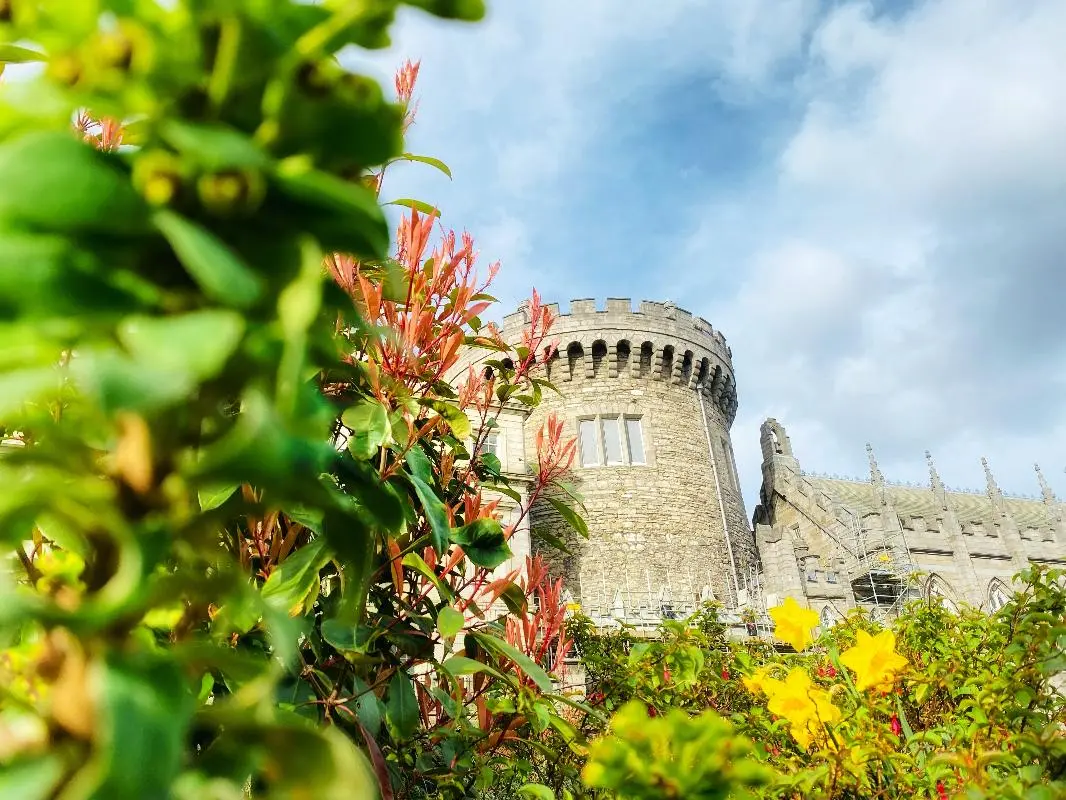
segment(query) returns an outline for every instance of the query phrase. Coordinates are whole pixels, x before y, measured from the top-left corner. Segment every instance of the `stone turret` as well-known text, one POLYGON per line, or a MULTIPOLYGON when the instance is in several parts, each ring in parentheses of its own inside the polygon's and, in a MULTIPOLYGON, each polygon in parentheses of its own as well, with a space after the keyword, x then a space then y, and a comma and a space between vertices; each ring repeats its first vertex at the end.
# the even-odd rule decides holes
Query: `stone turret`
MULTIPOLYGON (((754 542, 746 516, 729 433, 738 405, 731 353, 724 336, 707 321, 671 303, 610 298, 602 308, 592 299, 573 300, 564 314, 556 303, 547 306, 557 318, 550 335, 559 343, 556 356, 546 367, 547 376, 561 394, 546 392, 542 403, 525 422, 526 451, 532 459, 535 433, 550 413, 558 414, 579 441, 580 453, 573 478, 584 499, 590 532, 588 541, 570 536, 558 515, 547 502, 533 508, 532 529, 563 537, 574 555, 561 557, 552 547, 542 550, 587 612, 603 619, 623 612, 629 622, 690 612, 702 597, 713 596, 732 608, 743 595, 744 575, 755 561, 754 542)), ((521 307, 503 319, 502 334, 509 341, 519 340, 529 312, 521 307)))

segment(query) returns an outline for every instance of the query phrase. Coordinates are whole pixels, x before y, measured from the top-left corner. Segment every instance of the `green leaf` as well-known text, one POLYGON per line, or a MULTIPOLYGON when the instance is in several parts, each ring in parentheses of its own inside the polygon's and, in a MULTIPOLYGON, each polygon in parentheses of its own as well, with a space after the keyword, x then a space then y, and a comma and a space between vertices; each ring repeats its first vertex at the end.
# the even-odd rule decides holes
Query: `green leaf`
POLYGON ((446 175, 449 179, 453 178, 450 168, 442 161, 436 158, 424 156, 405 153, 398 157, 398 160, 405 160, 411 162, 416 162, 429 165, 437 169, 446 175))
POLYGON ((380 447, 391 439, 387 408, 372 398, 366 398, 361 402, 346 409, 341 416, 342 423, 352 431, 347 442, 347 447, 354 457, 361 460, 369 459, 376 455, 380 447))
POLYGON ((640 643, 634 644, 629 654, 627 662, 629 667, 631 668, 643 659, 643 658, 650 649, 650 644, 644 642, 640 643))
POLYGON ((205 170, 214 171, 230 168, 242 168, 263 169, 271 163, 269 158, 249 137, 237 130, 220 125, 203 125, 175 119, 167 122, 161 130, 161 136, 188 160, 205 170))
POLYGON ((166 797, 182 765, 187 728, 195 708, 195 697, 175 662, 153 658, 119 655, 113 650, 102 675, 98 748, 104 778, 93 796, 104 798, 131 798, 166 797))
POLYGON ((493 492, 497 492, 513 500, 517 503, 522 503, 524 500, 523 495, 509 486, 499 482, 486 484, 487 488, 490 488, 493 492))
POLYGON ((493 476, 498 477, 501 475, 502 463, 496 454, 492 453, 483 453, 480 457, 481 465, 493 476))
POLYGON ((27 48, 5 43, 0 45, 0 63, 19 63, 42 62, 47 60, 44 54, 38 52, 27 48))
POLYGON ((302 228, 316 237, 324 250, 338 251, 371 258, 381 258, 388 252, 390 233, 386 220, 375 194, 366 187, 346 181, 319 170, 303 170, 297 162, 289 162, 298 164, 294 169, 284 164, 272 178, 273 184, 288 197, 302 228))
POLYGON ((494 519, 480 518, 451 532, 451 540, 455 543, 461 545, 468 558, 476 565, 492 569, 505 561, 512 555, 506 542, 500 522, 494 519))
POLYGON ((541 526, 533 525, 530 529, 530 533, 532 537, 548 544, 561 552, 568 554, 573 554, 563 539, 557 536, 541 526))
POLYGON ((578 491, 576 486, 572 483, 568 481, 557 481, 556 485, 572 498, 577 505, 583 507, 583 496, 578 491))
POLYGON ((555 794, 550 788, 542 784, 536 783, 528 783, 519 788, 518 792, 519 796, 527 798, 532 798, 532 800, 555 800, 555 794))
POLYGON ((60 383, 60 375, 54 367, 41 367, 0 373, 0 417, 7 417, 19 411, 28 402, 34 401, 47 393, 55 393, 60 383))
POLYGON ((196 387, 192 378, 183 372, 158 367, 154 364, 135 361, 122 355, 114 348, 93 351, 83 351, 78 358, 72 360, 70 370, 72 375, 85 392, 95 395, 102 408, 108 412, 124 409, 144 412, 157 410, 186 400, 196 387))
POLYGON ((463 656, 456 655, 449 658, 440 665, 443 669, 454 677, 484 672, 508 683, 511 683, 506 675, 491 665, 463 656))
POLYGON ((55 796, 55 787, 64 774, 65 768, 61 758, 54 752, 33 758, 7 762, 0 766, 0 798, 17 798, 21 800, 47 800, 55 796))
POLYGON ((551 680, 545 671, 528 656, 506 642, 493 636, 484 633, 472 632, 469 635, 475 638, 485 649, 513 662, 544 692, 551 692, 553 687, 551 680))
POLYGON ((307 430, 305 435, 295 435, 287 424, 279 419, 272 402, 260 389, 249 389, 242 400, 241 409, 235 425, 216 441, 203 448, 198 459, 187 466, 185 473, 203 483, 249 483, 272 493, 274 500, 280 503, 307 504, 312 497, 325 502, 331 493, 321 482, 321 474, 333 464, 337 457, 336 451, 329 442, 329 418, 324 418, 307 430))
POLYGON ((342 653, 355 652, 361 652, 365 651, 365 646, 360 646, 357 635, 358 631, 357 626, 345 621, 334 619, 327 619, 322 622, 321 629, 322 636, 329 644, 342 653))
POLYGON ((445 506, 432 487, 433 476, 431 463, 420 447, 415 446, 408 453, 405 460, 408 466, 410 478, 430 524, 432 544, 438 553, 443 553, 451 533, 445 506))
POLYGON ((462 629, 465 623, 465 618, 463 614, 450 606, 442 607, 438 613, 437 628, 443 638, 452 638, 462 629))
POLYGON ((485 16, 485 5, 483 0, 404 0, 407 4, 421 8, 431 14, 446 19, 455 19, 474 22, 479 21, 485 16))
POLYGON ((512 581, 505 588, 500 596, 511 613, 520 616, 524 616, 527 611, 527 599, 521 588, 512 581))
POLYGON ((306 612, 317 597, 319 588, 319 572, 331 559, 331 553, 326 549, 324 539, 316 538, 293 553, 274 569, 262 589, 263 600, 277 607, 285 609, 289 614, 295 616, 306 612))
POLYGON ((148 231, 148 208, 114 158, 99 151, 67 132, 39 132, 25 135, 0 145, 0 228, 10 225, 63 233, 142 234, 148 231))
POLYGON ((307 236, 300 236, 299 245, 301 258, 299 273, 279 294, 277 303, 278 319, 286 339, 286 348, 296 348, 293 354, 299 358, 294 363, 295 374, 291 380, 299 382, 303 365, 303 337, 318 317, 322 304, 325 275, 322 268, 324 254, 314 239, 307 236))
POLYGON ((438 399, 424 398, 419 402, 431 408, 447 421, 454 436, 459 439, 464 439, 471 435, 471 425, 469 417, 455 405, 438 399))
POLYGON ((385 703, 386 723, 393 738, 397 741, 403 741, 411 737, 418 728, 419 720, 419 713, 415 689, 410 679, 404 671, 398 671, 391 680, 387 691, 385 703))
POLYGON ((177 316, 161 317, 136 316, 127 318, 119 325, 116 332, 120 341, 134 358, 158 369, 180 371, 199 381, 215 377, 223 368, 236 349, 244 332, 244 319, 236 312, 218 309, 208 309, 177 316))
POLYGON ((383 719, 383 710, 381 702, 370 688, 362 679, 355 677, 353 681, 354 692, 358 698, 355 702, 356 712, 360 722, 372 736, 378 737, 383 719))
POLYGON ((408 198, 402 198, 387 202, 384 205, 395 205, 413 209, 430 216, 441 217, 439 209, 425 202, 408 198))
POLYGON ((131 260, 130 250, 113 244, 106 247, 97 242, 90 248, 79 245, 79 240, 64 236, 31 232, 0 226, 0 318, 20 317, 25 321, 35 318, 49 319, 51 327, 58 325, 58 318, 69 317, 62 324, 70 326, 67 335, 77 333, 76 320, 88 318, 98 325, 112 316, 140 311, 157 305, 162 295, 159 289, 124 268, 131 260))
POLYGON ((169 243, 187 271, 209 298, 215 301, 240 308, 247 308, 257 301, 261 293, 261 284, 257 275, 228 247, 208 230, 170 210, 160 209, 153 214, 153 222, 169 243))
POLYGON ((349 800, 360 798, 378 798, 377 782, 372 767, 364 753, 337 727, 314 728, 295 715, 275 714, 287 720, 279 724, 256 720, 250 713, 234 719, 222 719, 222 736, 211 746, 225 751, 217 757, 239 765, 249 750, 263 754, 254 771, 269 777, 269 796, 280 798, 308 797, 317 800, 349 800))
POLYGON ((198 490, 198 497, 202 511, 207 511, 217 508, 227 501, 236 492, 239 487, 237 484, 207 486, 203 487, 198 490))
POLYGON ((436 574, 418 554, 413 552, 405 555, 402 562, 404 566, 410 567, 416 570, 430 581, 441 596, 450 602, 455 596, 453 591, 444 583, 440 579, 436 574))
POLYGON ((563 518, 571 528, 584 538, 588 539, 589 533, 586 521, 570 507, 559 499, 554 497, 548 497, 550 503, 563 518))

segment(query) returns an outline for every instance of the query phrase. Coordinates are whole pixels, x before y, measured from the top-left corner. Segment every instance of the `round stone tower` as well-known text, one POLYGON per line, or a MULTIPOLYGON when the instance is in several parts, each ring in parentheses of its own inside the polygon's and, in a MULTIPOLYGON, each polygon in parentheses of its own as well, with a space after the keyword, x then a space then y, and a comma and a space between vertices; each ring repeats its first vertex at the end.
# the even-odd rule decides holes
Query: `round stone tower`
MULTIPOLYGON (((560 343, 557 357, 547 366, 548 378, 562 394, 545 391, 542 404, 523 422, 524 449, 530 464, 535 463, 534 435, 550 412, 561 416, 570 434, 579 437, 579 451, 572 480, 584 500, 589 539, 574 537, 549 503, 538 504, 531 515, 532 549, 542 552, 586 614, 598 619, 621 618, 637 624, 689 613, 700 601, 714 598, 731 608, 743 601, 746 574, 755 561, 754 544, 743 503, 729 432, 738 405, 731 353, 722 334, 704 320, 667 302, 642 302, 635 312, 629 299, 607 299, 605 310, 597 310, 595 300, 572 300, 567 314, 550 305, 557 319, 550 335, 560 343), (563 539, 572 553, 568 556, 539 542, 538 530, 563 539)), ((503 334, 508 341, 517 340, 528 318, 524 307, 504 319, 503 334)))

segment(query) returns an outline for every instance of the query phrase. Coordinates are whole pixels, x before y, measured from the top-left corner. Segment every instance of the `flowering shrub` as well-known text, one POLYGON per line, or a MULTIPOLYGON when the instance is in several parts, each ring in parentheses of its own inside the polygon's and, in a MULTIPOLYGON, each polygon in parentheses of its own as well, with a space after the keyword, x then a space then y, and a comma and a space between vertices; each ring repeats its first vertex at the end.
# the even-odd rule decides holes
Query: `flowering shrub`
MULTIPOLYGON (((771 611, 778 640, 800 652, 784 655, 756 642, 727 643, 709 608, 687 625, 668 621, 653 639, 637 639, 629 631, 598 632, 578 617, 570 626, 591 678, 589 703, 612 710, 627 702, 610 727, 614 736, 632 744, 593 743, 585 773, 588 784, 617 788, 617 797, 702 797, 696 785, 660 783, 660 795, 646 793, 647 775, 689 773, 681 756, 664 747, 623 760, 619 747, 639 748, 648 735, 632 719, 637 701, 648 725, 676 717, 679 709, 695 715, 706 709, 732 722, 734 731, 719 727, 711 749, 752 740, 760 765, 771 771, 761 787, 735 786, 762 798, 1057 798, 1066 793, 1066 579, 1064 571, 1033 568, 1018 577, 1016 597, 993 616, 967 607, 954 615, 937 602, 914 602, 886 630, 857 612, 815 639, 817 616, 791 599, 771 611)), ((583 724, 590 737, 601 727, 591 718, 583 724)))
MULTIPOLYGON (((534 503, 569 470, 575 450, 554 418, 537 437, 536 469, 523 492, 509 484, 483 442, 504 405, 535 406, 547 385, 534 368, 553 353, 550 312, 533 293, 530 326, 516 348, 483 322, 496 265, 479 271, 472 238, 442 229, 436 209, 415 200, 387 201, 407 207, 392 246, 379 195, 389 165, 412 161, 451 174, 436 158, 404 152, 403 132, 413 122, 416 64, 401 68, 391 103, 376 82, 342 68, 336 55, 347 46, 382 47, 399 2, 0 0, 0 61, 44 61, 40 76, 0 87, 0 433, 15 442, 0 454, 0 540, 6 553, 0 576, 0 797, 39 798, 459 798, 524 781, 521 761, 550 737, 580 749, 549 675, 567 653, 559 586, 535 558, 502 575, 511 537, 534 503), (491 351, 486 370, 470 373, 457 391, 449 382, 466 345, 491 351)), ((419 0, 411 3, 442 16, 473 20, 483 13, 479 0, 419 0)))

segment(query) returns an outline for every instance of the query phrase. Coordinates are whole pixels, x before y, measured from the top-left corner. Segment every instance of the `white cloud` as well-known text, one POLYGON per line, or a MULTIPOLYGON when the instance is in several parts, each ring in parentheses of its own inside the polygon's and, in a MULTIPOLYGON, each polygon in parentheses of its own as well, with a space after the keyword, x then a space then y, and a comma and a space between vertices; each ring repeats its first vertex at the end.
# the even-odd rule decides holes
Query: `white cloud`
POLYGON ((813 34, 808 71, 796 82, 808 93, 803 121, 781 155, 779 181, 768 191, 783 228, 751 256, 749 277, 739 293, 727 336, 759 366, 745 370, 747 397, 780 394, 784 375, 793 415, 775 414, 784 424, 814 432, 795 443, 808 467, 856 471, 864 439, 873 439, 903 479, 923 479, 922 447, 938 450, 943 474, 971 476, 979 446, 998 449, 1001 482, 1030 486, 1032 459, 1061 460, 1066 417, 1057 407, 1063 368, 1061 305, 1061 255, 1066 249, 1066 97, 1066 5, 1056 2, 929 0, 901 17, 877 16, 870 3, 847 3, 834 9, 813 34), (808 242, 801 252, 788 243, 800 235, 808 242), (842 456, 844 440, 852 441, 851 457, 842 456), (766 259, 787 261, 767 270, 766 259), (767 309, 785 304, 777 318, 767 309))
MULTIPOLYGON (((654 236, 670 244, 648 279, 646 264, 620 263, 598 295, 626 295, 651 285, 721 327, 733 346, 742 404, 733 437, 749 504, 758 491, 757 423, 772 415, 788 426, 802 462, 812 469, 865 473, 864 441, 874 441, 886 473, 910 480, 925 479, 922 449, 933 449, 946 481, 960 484, 982 479, 977 454, 989 455, 1004 487, 1032 485, 1031 460, 1043 459, 1050 479, 1060 478, 1066 423, 1057 403, 1066 377, 1063 254, 1066 249, 1066 7, 1060 0, 920 0, 908 6, 860 0, 823 5, 813 0, 682 0, 658 5, 601 1, 512 4, 496 0, 489 22, 465 28, 407 14, 384 61, 423 57, 422 110, 412 146, 449 161, 457 176, 451 184, 411 169, 397 179, 397 195, 426 194, 445 209, 445 221, 473 231, 487 260, 504 260, 499 294, 506 305, 525 295, 532 284, 563 303, 587 275, 587 265, 548 257, 546 238, 593 253, 608 250, 606 241, 588 241, 587 219, 614 214, 613 207, 582 209, 578 218, 561 217, 557 208, 577 190, 570 176, 580 166, 594 163, 606 182, 618 168, 602 147, 617 128, 659 130, 656 120, 639 118, 646 97, 686 87, 673 101, 698 109, 715 99, 725 125, 732 106, 778 109, 779 147, 769 149, 765 168, 723 183, 711 168, 692 163, 689 173, 707 175, 703 200, 693 202, 690 182, 661 175, 610 200, 651 207, 686 199, 668 230, 607 230, 619 239, 654 236)), ((655 147, 674 147, 668 133, 655 147)), ((719 142, 708 129, 708 151, 719 142)))

